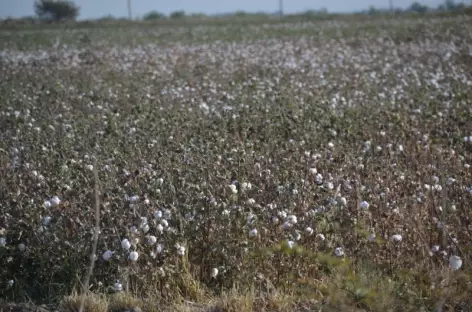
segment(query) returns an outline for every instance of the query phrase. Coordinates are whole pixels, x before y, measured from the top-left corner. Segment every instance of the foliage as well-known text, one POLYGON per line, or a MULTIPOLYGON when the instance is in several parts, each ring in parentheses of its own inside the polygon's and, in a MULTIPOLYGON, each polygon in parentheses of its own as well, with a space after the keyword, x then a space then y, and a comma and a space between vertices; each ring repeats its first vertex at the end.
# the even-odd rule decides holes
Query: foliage
POLYGON ((413 2, 415 3, 412 3, 409 9, 411 12, 420 13, 424 13, 428 11, 428 7, 427 6, 422 4, 418 2, 413 2))
POLYGON ((35 2, 35 11, 37 15, 40 19, 47 20, 58 21, 71 20, 75 20, 79 14, 79 9, 72 1, 62 0, 55 1, 53 0, 39 0, 35 2))
POLYGON ((160 12, 155 11, 151 11, 143 16, 143 20, 148 20, 146 21, 153 20, 159 20, 166 19, 166 15, 160 12))
POLYGON ((170 14, 170 18, 173 19, 180 19, 185 18, 186 15, 184 11, 180 10, 182 11, 175 11, 170 14))

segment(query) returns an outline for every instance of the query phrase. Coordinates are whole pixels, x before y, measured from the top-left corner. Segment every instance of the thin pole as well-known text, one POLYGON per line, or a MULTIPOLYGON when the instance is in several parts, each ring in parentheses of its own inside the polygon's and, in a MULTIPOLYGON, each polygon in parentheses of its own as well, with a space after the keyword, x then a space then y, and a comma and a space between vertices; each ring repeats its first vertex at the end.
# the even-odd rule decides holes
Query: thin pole
POLYGON ((393 1, 394 0, 389 0, 389 4, 390 12, 393 13, 394 12, 393 1))
POLYGON ((284 15, 283 8, 283 0, 279 0, 279 12, 280 16, 283 16, 284 15))
POLYGON ((127 0, 128 14, 129 20, 133 19, 132 18, 131 2, 131 0, 127 0))

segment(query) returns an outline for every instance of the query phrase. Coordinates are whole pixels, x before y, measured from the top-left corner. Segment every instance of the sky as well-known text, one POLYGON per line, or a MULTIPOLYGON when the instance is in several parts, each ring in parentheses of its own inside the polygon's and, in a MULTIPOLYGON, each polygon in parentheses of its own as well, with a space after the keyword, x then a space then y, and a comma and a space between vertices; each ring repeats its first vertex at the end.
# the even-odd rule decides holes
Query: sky
MULTIPOLYGON (((208 14, 226 13, 241 10, 249 12, 277 12, 279 0, 132 0, 132 12, 134 17, 139 17, 150 11, 155 10, 166 14, 178 10, 183 10, 188 13, 195 13, 200 12, 208 14)), ((325 8, 332 12, 345 12, 360 11, 368 8, 373 5, 378 8, 387 8, 389 5, 389 0, 284 0, 284 12, 289 13, 304 11, 310 9, 318 9, 325 8)), ((116 17, 123 17, 127 16, 127 0, 75 0, 74 2, 81 8, 79 19, 92 19, 112 15, 116 17)), ((0 0, 0 18, 29 16, 34 15, 33 5, 36 0, 0 0)), ((414 0, 393 0, 394 6, 404 8, 408 7, 414 0)), ((442 0, 420 0, 419 2, 429 6, 436 7, 445 1, 442 0)))

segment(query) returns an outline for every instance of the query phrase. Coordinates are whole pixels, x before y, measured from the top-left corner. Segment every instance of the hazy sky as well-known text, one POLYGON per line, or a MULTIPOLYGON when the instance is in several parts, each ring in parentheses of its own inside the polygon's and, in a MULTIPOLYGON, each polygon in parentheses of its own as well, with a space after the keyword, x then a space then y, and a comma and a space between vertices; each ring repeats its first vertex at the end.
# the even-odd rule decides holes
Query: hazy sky
MULTIPOLYGON (((156 10, 167 14, 176 10, 183 10, 187 12, 201 12, 209 14, 229 12, 240 10, 251 12, 261 11, 274 12, 277 10, 279 0, 132 0, 133 16, 141 16, 152 10, 156 10)), ((379 7, 388 7, 389 0, 285 0, 284 3, 285 12, 289 13, 311 9, 319 9, 323 7, 327 8, 330 12, 345 12, 362 10, 367 8, 372 5, 379 7)), ((73 1, 81 8, 79 18, 84 19, 101 17, 110 14, 117 17, 126 16, 127 12, 126 0, 77 0, 73 1)), ((34 0, 0 0, 0 18, 10 17, 18 17, 30 15, 34 15, 33 8, 34 0)), ((411 4, 414 0, 393 0, 395 7, 400 7, 405 8, 411 4)), ((418 2, 435 7, 444 1, 442 0, 420 0, 418 2)))

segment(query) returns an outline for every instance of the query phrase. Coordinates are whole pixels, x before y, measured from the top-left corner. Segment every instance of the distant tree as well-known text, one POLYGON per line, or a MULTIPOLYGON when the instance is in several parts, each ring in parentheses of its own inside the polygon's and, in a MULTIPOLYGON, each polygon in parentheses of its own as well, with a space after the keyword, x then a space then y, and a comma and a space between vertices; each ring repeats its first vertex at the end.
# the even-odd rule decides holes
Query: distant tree
POLYGON ((444 5, 446 9, 446 10, 451 11, 455 10, 456 8, 456 4, 454 0, 446 0, 444 4, 444 5))
POLYGON ((143 16, 143 19, 146 20, 161 20, 166 18, 165 14, 164 14, 160 12, 155 11, 151 11, 143 16))
POLYGON ((170 18, 173 19, 180 19, 185 18, 186 15, 184 11, 180 10, 182 11, 175 11, 170 14, 170 18))
POLYGON ((378 11, 374 6, 370 6, 368 12, 369 15, 374 15, 378 13, 378 11))
POLYGON ((417 2, 415 2, 410 6, 409 10, 412 12, 420 13, 424 13, 428 11, 428 7, 417 2))
POLYGON ((40 19, 47 20, 57 21, 70 20, 75 20, 79 14, 79 9, 73 2, 66 0, 37 0, 34 5, 36 14, 40 19))

